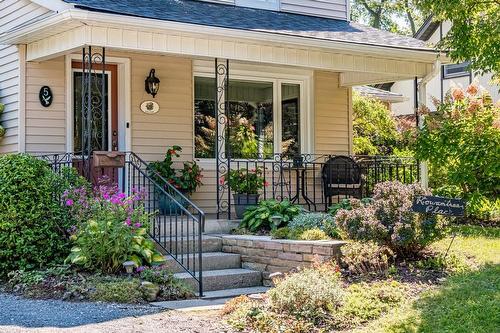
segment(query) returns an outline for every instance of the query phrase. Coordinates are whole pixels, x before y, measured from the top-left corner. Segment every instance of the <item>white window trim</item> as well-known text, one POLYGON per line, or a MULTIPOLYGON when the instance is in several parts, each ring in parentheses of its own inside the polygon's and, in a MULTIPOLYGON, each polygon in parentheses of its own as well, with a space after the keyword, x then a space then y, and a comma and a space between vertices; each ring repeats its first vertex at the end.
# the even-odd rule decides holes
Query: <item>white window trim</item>
MULTIPOLYGON (((300 118, 301 125, 300 129, 301 153, 306 154, 314 154, 313 103, 313 99, 311 95, 313 79, 313 72, 309 70, 298 69, 294 68, 259 65, 233 62, 229 62, 229 75, 230 79, 264 82, 269 82, 273 83, 273 117, 275 118, 274 125, 274 147, 276 153, 281 151, 281 120, 282 106, 280 101, 282 84, 296 84, 300 85, 300 118)), ((215 78, 213 61, 193 60, 193 86, 192 111, 194 116, 194 81, 195 77, 202 77, 215 78)), ((216 166, 215 159, 201 158, 196 158, 204 169, 213 170, 216 166)), ((195 158, 195 130, 193 120, 193 158, 195 158)))
MULTIPOLYGON (((106 57, 106 64, 117 64, 118 86, 118 124, 119 138, 118 148, 122 151, 132 151, 131 96, 131 67, 130 58, 106 57), (129 125, 127 129, 127 122, 129 125)), ((72 61, 82 61, 81 54, 72 54, 65 57, 66 93, 66 150, 69 154, 73 152, 73 128, 74 124, 73 105, 73 74, 72 61)))

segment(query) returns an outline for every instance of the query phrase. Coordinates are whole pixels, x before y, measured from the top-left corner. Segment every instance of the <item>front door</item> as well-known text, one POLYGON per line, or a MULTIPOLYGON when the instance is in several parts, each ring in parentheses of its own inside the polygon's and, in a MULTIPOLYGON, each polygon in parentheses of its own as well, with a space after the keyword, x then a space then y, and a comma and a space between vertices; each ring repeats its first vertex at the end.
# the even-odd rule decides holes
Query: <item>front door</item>
MULTIPOLYGON (((117 65, 106 65, 104 75, 104 95, 101 93, 102 81, 103 80, 102 65, 94 64, 95 73, 92 77, 95 83, 92 87, 91 110, 92 108, 91 139, 92 151, 116 151, 119 149, 118 118, 118 107, 117 100, 118 96, 117 87, 117 65), (103 112, 102 105, 104 105, 104 114, 103 112)), ((81 154, 82 150, 82 137, 88 133, 83 133, 82 118, 82 62, 72 62, 73 96, 73 150, 76 155, 81 154)), ((116 170, 110 169, 101 169, 93 168, 92 173, 93 182, 104 175, 110 177, 112 181, 117 182, 118 178, 116 170)))

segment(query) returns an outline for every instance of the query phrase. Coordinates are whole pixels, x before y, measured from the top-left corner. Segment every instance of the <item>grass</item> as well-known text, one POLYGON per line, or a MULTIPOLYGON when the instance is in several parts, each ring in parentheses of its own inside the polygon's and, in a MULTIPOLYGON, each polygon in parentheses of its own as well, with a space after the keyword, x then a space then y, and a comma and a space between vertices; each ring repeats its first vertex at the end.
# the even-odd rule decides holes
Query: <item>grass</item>
MULTIPOLYGON (((500 228, 475 227, 471 226, 458 226, 452 231, 457 235, 449 252, 459 255, 464 255, 474 258, 478 265, 475 269, 451 276, 441 285, 424 293, 415 301, 407 303, 399 309, 395 309, 385 316, 365 327, 352 331, 362 333, 372 332, 403 333, 409 332, 428 333, 484 333, 497 332, 500 325, 500 228)), ((447 238, 433 245, 434 249, 441 251, 446 251, 452 238, 447 238)))

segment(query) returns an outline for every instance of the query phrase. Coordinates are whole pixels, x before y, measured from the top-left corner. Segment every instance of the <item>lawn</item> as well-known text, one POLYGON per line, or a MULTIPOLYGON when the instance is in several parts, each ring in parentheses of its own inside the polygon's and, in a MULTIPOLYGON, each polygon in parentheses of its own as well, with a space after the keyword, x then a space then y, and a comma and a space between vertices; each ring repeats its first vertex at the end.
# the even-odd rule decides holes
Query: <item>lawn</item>
MULTIPOLYGON (((476 261, 476 266, 468 271, 452 275, 440 285, 423 293, 418 299, 408 302, 403 306, 396 309, 365 327, 351 331, 356 333, 379 332, 399 333, 410 332, 434 333, 438 332, 469 333, 485 333, 498 332, 500 325, 500 228, 487 228, 468 226, 458 226, 452 230, 457 235, 450 250, 450 255, 465 256, 476 261)), ((433 248, 439 251, 446 251, 451 241, 451 237, 433 244, 433 248)))

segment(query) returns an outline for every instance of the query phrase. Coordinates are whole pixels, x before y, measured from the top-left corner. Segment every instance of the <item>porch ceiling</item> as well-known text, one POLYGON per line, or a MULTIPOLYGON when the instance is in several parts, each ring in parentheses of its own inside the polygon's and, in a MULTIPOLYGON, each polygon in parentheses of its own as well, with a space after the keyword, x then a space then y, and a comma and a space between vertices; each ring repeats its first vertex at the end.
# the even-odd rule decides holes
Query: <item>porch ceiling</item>
POLYGON ((170 54, 201 58, 219 58, 263 64, 286 65, 312 69, 342 72, 341 84, 345 86, 383 82, 425 76, 432 71, 433 64, 438 57, 437 53, 419 50, 397 49, 379 46, 350 44, 343 42, 314 40, 301 37, 275 35, 263 32, 238 31, 233 29, 201 26, 190 24, 91 12, 75 9, 71 9, 56 14, 36 23, 16 29, 0 37, 0 43, 19 44, 27 44, 27 61, 39 61, 70 53, 86 45, 98 46, 116 50, 160 54, 170 54))

